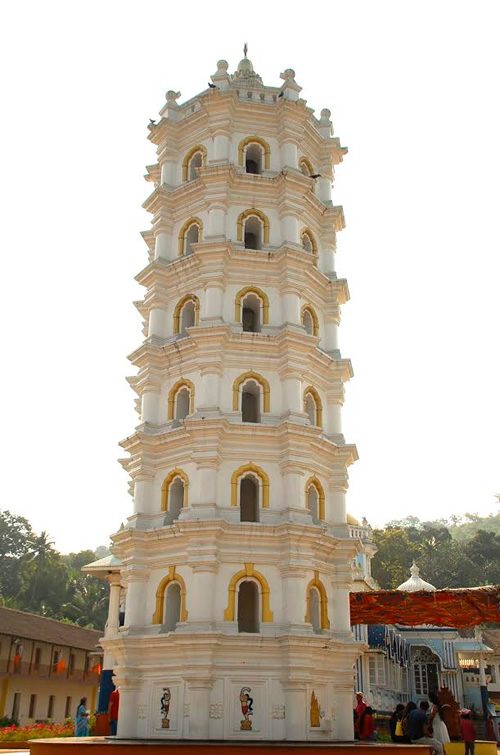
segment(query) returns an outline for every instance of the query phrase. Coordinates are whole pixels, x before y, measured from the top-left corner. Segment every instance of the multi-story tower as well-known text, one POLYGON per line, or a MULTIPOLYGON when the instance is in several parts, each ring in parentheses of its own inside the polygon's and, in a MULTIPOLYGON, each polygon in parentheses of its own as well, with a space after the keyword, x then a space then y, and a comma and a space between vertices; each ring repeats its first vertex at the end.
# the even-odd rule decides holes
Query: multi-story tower
POLYGON ((178 92, 168 91, 159 122, 150 125, 150 139, 157 147, 158 162, 147 169, 154 189, 143 206, 152 214, 152 229, 143 234, 149 249, 149 263, 137 278, 147 292, 137 307, 144 320, 145 341, 130 357, 139 374, 129 381, 139 398, 140 424, 122 444, 130 456, 123 463, 132 480, 134 513, 113 539, 115 556, 121 560, 121 583, 127 592, 124 627, 111 622, 103 645, 114 658, 121 697, 118 736, 231 739, 352 739, 353 665, 361 649, 350 631, 349 600, 352 561, 359 544, 349 536, 346 514, 347 467, 357 458, 355 446, 345 444, 340 422, 344 382, 351 377, 351 362, 342 358, 336 344, 341 305, 348 299, 347 283, 333 272, 337 234, 344 225, 343 212, 330 201, 334 168, 347 152, 333 135, 329 109, 317 119, 301 97, 293 69, 283 71, 281 88, 265 86, 246 55, 231 76, 226 61, 219 61, 209 89, 180 105, 178 92))

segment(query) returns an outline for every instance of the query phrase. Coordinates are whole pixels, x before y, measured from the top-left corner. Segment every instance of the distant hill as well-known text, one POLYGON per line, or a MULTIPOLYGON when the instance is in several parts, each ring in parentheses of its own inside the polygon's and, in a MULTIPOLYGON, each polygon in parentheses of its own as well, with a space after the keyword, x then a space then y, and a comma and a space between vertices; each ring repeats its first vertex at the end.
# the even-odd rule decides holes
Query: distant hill
POLYGON ((500 512, 483 517, 472 513, 468 513, 458 520, 455 517, 448 525, 448 529, 454 540, 460 541, 469 540, 480 530, 491 532, 500 536, 500 512))

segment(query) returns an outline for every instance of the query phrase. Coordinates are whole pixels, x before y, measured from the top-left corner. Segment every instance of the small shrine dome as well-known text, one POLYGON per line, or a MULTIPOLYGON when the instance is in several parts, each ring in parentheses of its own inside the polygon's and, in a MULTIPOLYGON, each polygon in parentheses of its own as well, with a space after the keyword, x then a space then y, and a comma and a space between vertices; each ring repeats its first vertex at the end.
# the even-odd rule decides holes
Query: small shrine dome
POLYGON ((419 568, 414 561, 410 569, 411 577, 406 581, 397 587, 397 591, 408 592, 415 592, 422 591, 433 592, 437 590, 433 585, 423 580, 419 575, 419 568))

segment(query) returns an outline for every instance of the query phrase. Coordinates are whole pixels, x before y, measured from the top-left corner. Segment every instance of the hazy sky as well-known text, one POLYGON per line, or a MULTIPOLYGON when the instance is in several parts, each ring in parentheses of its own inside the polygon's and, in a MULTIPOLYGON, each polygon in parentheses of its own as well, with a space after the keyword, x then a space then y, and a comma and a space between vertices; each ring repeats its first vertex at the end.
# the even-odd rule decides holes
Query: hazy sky
POLYGON ((337 271, 348 280, 352 299, 344 308, 340 338, 342 354, 351 358, 356 376, 348 386, 343 420, 346 439, 357 444, 361 459, 350 470, 349 511, 376 524, 409 514, 431 517, 495 509, 494 493, 500 491, 499 220, 500 140, 498 2, 360 0, 296 3, 77 1, 5 2, 1 5, 1 231, 2 415, 2 507, 28 517, 37 529, 47 529, 63 552, 102 544, 132 510, 125 473, 117 463, 119 440, 132 433, 137 417, 125 376, 133 373, 126 357, 141 341, 140 319, 131 302, 143 296, 133 277, 146 263, 146 248, 138 233, 149 226, 149 216, 140 208, 151 187, 143 181, 144 166, 155 161, 154 147, 146 140, 148 118, 156 118, 168 89, 180 89, 183 101, 204 89, 220 58, 226 58, 234 71, 246 40, 254 66, 268 85, 280 85, 279 72, 292 66, 310 107, 332 109, 335 133, 350 152, 338 168, 333 201, 344 206, 347 227, 338 238, 337 271))

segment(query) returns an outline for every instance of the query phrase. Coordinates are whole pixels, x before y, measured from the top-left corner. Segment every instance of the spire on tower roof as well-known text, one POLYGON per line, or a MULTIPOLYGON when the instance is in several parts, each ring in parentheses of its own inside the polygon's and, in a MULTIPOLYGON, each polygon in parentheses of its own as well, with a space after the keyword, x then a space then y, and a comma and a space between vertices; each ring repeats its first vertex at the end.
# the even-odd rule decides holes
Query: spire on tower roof
POLYGON ((423 580, 419 575, 419 568, 414 561, 409 571, 412 577, 397 587, 397 591, 412 592, 422 591, 433 592, 437 589, 431 584, 423 580))

